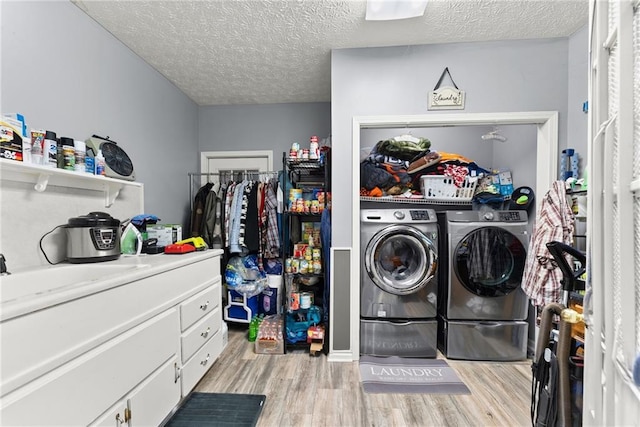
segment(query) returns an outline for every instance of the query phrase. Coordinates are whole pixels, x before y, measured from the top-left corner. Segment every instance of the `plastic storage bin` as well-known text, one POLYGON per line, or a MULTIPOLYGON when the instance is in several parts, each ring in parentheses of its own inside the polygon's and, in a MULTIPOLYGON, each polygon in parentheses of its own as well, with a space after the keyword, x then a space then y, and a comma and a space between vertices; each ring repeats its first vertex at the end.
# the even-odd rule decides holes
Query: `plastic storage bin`
POLYGON ((456 186, 452 177, 439 175, 423 175, 421 178, 421 190, 424 199, 436 201, 471 201, 475 193, 477 181, 470 182, 467 180, 464 181, 461 187, 456 186))
POLYGON ((233 290, 228 290, 228 302, 224 309, 224 319, 227 321, 242 323, 250 323, 251 319, 258 314, 258 307, 259 297, 258 295, 248 298, 247 298, 242 294, 233 290))

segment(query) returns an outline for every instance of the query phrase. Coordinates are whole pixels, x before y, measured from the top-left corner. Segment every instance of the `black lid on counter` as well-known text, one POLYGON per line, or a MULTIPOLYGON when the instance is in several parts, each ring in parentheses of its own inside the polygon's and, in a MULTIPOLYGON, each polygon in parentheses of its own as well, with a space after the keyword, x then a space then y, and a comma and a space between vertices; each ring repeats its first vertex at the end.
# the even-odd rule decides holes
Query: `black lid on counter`
POLYGON ((112 217, 107 213, 101 212, 90 212, 89 214, 80 216, 79 217, 69 218, 67 226, 70 227, 77 227, 100 226, 120 226, 120 221, 112 217))

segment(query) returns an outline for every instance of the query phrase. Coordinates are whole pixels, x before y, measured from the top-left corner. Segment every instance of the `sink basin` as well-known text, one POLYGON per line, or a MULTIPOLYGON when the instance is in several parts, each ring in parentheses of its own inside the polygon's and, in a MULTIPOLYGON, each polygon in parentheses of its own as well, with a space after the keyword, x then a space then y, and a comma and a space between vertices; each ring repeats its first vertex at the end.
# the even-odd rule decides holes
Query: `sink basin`
POLYGON ((133 272, 149 265, 139 264, 103 264, 93 263, 91 264, 67 264, 20 272, 0 277, 0 297, 3 303, 9 301, 32 295, 40 295, 60 291, 70 287, 75 287, 104 280, 113 279, 118 276, 133 272))

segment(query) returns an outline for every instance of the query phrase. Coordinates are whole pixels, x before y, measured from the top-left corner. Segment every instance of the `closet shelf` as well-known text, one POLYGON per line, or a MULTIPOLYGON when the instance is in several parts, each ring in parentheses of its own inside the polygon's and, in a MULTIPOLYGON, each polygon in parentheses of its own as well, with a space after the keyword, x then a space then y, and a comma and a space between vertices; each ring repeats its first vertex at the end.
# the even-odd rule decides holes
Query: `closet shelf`
POLYGON ((297 216, 307 216, 320 217, 322 214, 322 212, 317 212, 319 213, 313 212, 315 213, 307 212, 302 212, 288 211, 283 212, 288 215, 297 216))
POLYGON ((388 196, 378 197, 364 196, 360 196, 360 201, 363 202, 390 203, 412 204, 429 205, 445 205, 468 206, 472 205, 472 201, 458 201, 454 200, 448 201, 437 201, 421 198, 410 198, 399 196, 388 196))
POLYGON ((324 165, 321 165, 318 159, 297 159, 287 158, 286 161, 288 166, 290 170, 303 169, 319 169, 324 165))
POLYGON ((0 159, 0 179, 10 181, 29 183, 34 184, 34 190, 38 192, 45 192, 48 186, 56 186, 70 188, 90 190, 103 192, 105 200, 105 207, 109 207, 114 203, 124 186, 142 187, 141 183, 82 173, 62 169, 52 168, 4 159, 0 159))

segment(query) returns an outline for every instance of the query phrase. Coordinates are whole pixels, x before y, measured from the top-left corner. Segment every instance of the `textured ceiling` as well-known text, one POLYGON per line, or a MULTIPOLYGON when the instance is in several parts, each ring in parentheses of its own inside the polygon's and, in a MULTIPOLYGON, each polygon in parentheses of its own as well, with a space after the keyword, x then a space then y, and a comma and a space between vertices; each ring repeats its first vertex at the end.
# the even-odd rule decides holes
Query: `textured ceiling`
POLYGON ((478 41, 567 37, 587 23, 589 0, 429 0, 424 17, 398 21, 368 22, 364 20, 366 5, 364 1, 348 0, 220 0, 206 1, 72 0, 75 4, 172 82, 199 105, 251 104, 330 101, 330 53, 331 49, 478 41))

